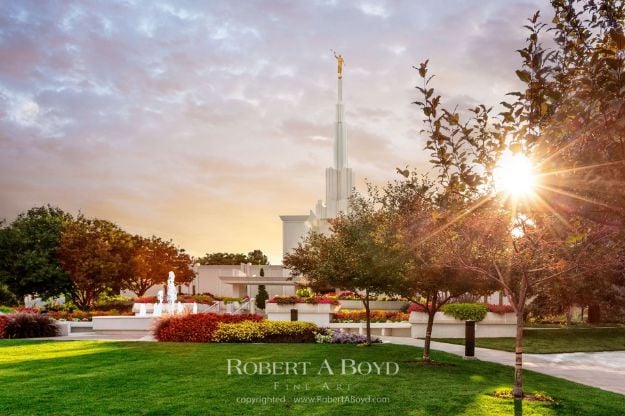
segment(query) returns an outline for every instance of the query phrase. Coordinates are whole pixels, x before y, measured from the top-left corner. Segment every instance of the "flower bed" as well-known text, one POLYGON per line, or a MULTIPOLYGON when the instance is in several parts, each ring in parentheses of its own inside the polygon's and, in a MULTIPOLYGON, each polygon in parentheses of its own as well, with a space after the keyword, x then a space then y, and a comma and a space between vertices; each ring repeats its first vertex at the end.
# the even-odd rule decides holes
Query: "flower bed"
POLYGON ((314 305, 319 304, 327 304, 338 305, 339 303, 336 299, 325 296, 299 297, 301 296, 275 296, 266 303, 274 303, 280 305, 294 305, 299 303, 312 304, 314 305))
POLYGON ((235 323, 245 321, 260 321, 264 319, 261 316, 249 314, 232 315, 228 314, 193 314, 163 317, 157 321, 154 331, 154 335, 157 340, 163 342, 211 342, 215 331, 220 323, 235 323))
MULTIPOLYGON (((376 311, 371 311, 371 322, 407 322, 409 318, 409 314, 395 311, 374 310, 376 311)), ((332 322, 341 322, 345 323, 358 322, 366 322, 366 311, 362 310, 358 311, 342 311, 335 313, 332 322)))
POLYGON ((76 311, 72 312, 66 311, 52 311, 45 314, 51 318, 58 320, 77 321, 91 321, 93 316, 131 316, 134 314, 131 312, 121 312, 117 310, 99 311, 76 311))
MULTIPOLYGON (((337 329, 322 329, 315 337, 315 341, 318 343, 350 344, 362 344, 367 342, 367 338, 366 335, 355 333, 347 332, 337 329)), ((381 343, 382 341, 376 337, 372 337, 371 343, 381 343)))
POLYGON ((315 335, 319 332, 319 327, 313 323, 305 322, 277 321, 248 321, 250 320, 237 323, 219 323, 213 335, 213 341, 223 343, 241 343, 258 342, 281 343, 287 342, 292 343, 315 342, 315 335))

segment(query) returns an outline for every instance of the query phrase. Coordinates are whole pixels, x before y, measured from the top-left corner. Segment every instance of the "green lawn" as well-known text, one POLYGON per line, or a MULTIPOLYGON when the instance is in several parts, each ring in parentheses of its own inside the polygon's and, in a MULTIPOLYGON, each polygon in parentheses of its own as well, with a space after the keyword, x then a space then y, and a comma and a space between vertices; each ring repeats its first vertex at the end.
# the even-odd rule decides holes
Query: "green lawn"
MULTIPOLYGON (((582 352, 614 351, 625 350, 625 327, 613 328, 571 328, 549 329, 525 329, 524 334, 524 352, 531 353, 549 353, 582 352)), ((480 347, 513 352, 515 347, 514 338, 481 338, 476 340, 476 346, 480 347)), ((437 341, 464 345, 464 339, 434 339, 437 341)))
MULTIPOLYGON (((0 415, 262 415, 499 415, 515 414, 513 400, 496 398, 489 395, 497 389, 511 387, 512 368, 478 361, 465 361, 458 357, 438 352, 432 354, 438 366, 423 366, 419 361, 421 349, 396 345, 376 345, 370 348, 351 345, 279 344, 270 345, 230 344, 194 344, 76 341, 57 342, 0 340, 0 415), (255 361, 311 361, 308 376, 250 376, 226 375, 228 358, 255 361), (398 375, 316 375, 317 371, 325 358, 338 373, 341 359, 361 361, 393 361, 399 364, 398 375), (389 403, 296 403, 297 398, 322 399, 340 396, 388 398, 389 403), (241 397, 252 398, 275 397, 286 402, 259 404, 240 403, 241 397), (326 392, 323 383, 333 390, 326 392), (339 383, 344 390, 335 390, 339 383)), ((625 396, 607 392, 527 371, 526 391, 541 391, 553 397, 556 402, 523 402, 522 415, 622 415, 625 408, 625 396)))

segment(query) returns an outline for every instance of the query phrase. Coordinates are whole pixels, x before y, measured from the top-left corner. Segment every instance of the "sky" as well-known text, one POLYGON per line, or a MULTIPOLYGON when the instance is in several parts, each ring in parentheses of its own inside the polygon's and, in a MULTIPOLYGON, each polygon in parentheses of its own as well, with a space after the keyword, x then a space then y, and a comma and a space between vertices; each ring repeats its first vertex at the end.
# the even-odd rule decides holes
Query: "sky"
POLYGON ((524 46, 526 18, 539 9, 549 21, 551 17, 547 0, 341 1, 311 0, 289 1, 0 1, 0 217, 10 221, 31 207, 52 204, 66 211, 111 220, 129 232, 170 239, 197 257, 215 251, 246 252, 261 248, 275 265, 281 261, 282 237, 280 215, 307 214, 324 192, 324 169, 331 165, 336 95, 336 63, 331 48, 343 54, 345 60, 343 88, 350 162, 359 190, 367 180, 380 184, 396 178, 396 168, 409 166, 427 172, 429 168, 420 128, 421 116, 416 106, 418 76, 413 67, 429 57, 434 87, 441 92, 444 104, 464 110, 479 103, 495 105, 521 85, 513 72, 521 61, 515 50, 524 46))

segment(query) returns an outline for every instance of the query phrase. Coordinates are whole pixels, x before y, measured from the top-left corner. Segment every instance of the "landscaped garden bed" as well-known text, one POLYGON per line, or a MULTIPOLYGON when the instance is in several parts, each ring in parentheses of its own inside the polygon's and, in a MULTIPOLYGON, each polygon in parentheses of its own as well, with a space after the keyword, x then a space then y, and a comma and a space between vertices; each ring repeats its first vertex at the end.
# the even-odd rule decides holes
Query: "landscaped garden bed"
MULTIPOLYGON (((396 322, 408 322, 409 314, 397 311, 379 310, 371 310, 370 315, 371 323, 396 322)), ((332 321, 334 323, 347 323, 366 322, 366 311, 362 310, 342 310, 334 314, 332 321)))

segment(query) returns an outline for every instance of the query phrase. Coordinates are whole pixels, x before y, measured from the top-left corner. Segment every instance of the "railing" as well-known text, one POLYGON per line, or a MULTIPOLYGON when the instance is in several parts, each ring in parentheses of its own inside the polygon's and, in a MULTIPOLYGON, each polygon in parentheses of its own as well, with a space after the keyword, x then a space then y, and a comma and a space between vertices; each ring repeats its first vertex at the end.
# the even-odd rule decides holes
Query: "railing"
POLYGON ((241 304, 240 304, 239 308, 236 309, 233 313, 233 314, 237 314, 242 313, 241 311, 245 309, 248 310, 249 310, 250 306, 250 300, 249 300, 245 302, 241 304))
POLYGON ((219 302, 215 302, 207 308, 201 313, 204 313, 219 312, 219 302))

